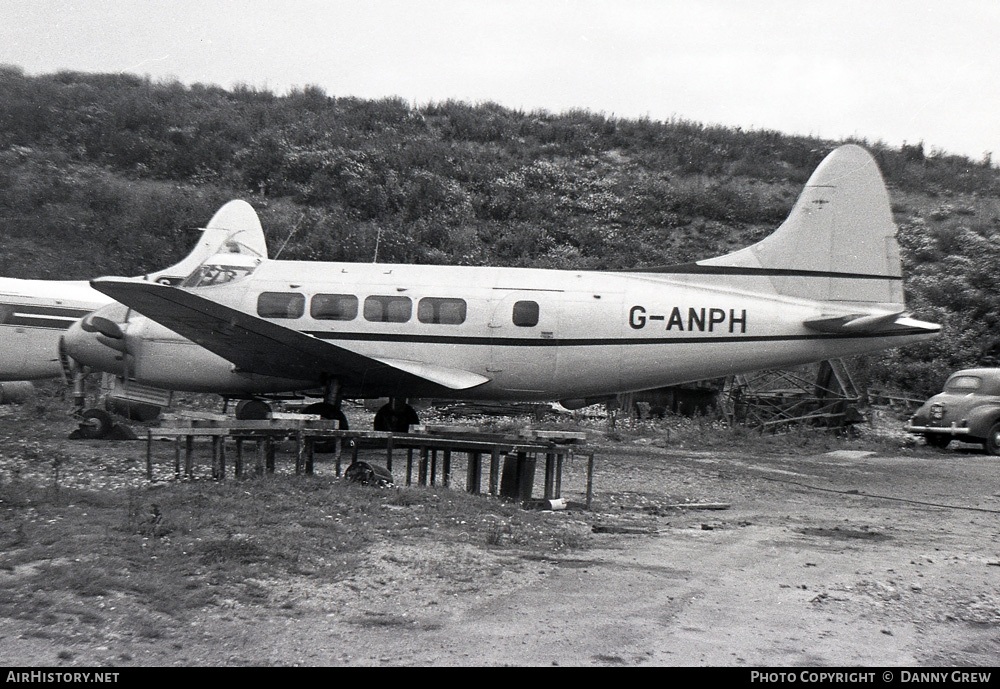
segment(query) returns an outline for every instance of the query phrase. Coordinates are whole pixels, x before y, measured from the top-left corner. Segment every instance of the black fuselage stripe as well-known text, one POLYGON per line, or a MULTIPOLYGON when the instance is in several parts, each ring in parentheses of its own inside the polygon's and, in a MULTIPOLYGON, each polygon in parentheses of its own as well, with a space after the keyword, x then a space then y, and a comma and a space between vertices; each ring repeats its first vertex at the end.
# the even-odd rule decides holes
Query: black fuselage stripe
POLYGON ((819 333, 815 334, 758 336, 738 335, 703 337, 649 337, 627 338, 524 338, 414 335, 410 334, 307 331, 306 334, 325 340, 404 343, 411 344, 435 344, 489 346, 541 347, 605 346, 663 345, 668 344, 706 344, 748 342, 781 342, 827 340, 864 339, 907 336, 921 334, 932 334, 928 330, 914 328, 885 332, 863 333, 819 333))
POLYGON ((834 271, 819 271, 799 269, 785 269, 685 264, 676 266, 656 267, 632 269, 620 272, 655 274, 688 275, 721 275, 744 276, 829 278, 869 280, 903 281, 901 276, 838 272, 834 271))
POLYGON ((29 319, 15 318, 9 318, 0 325, 15 327, 45 329, 66 330, 76 321, 70 321, 43 319, 35 318, 29 319))

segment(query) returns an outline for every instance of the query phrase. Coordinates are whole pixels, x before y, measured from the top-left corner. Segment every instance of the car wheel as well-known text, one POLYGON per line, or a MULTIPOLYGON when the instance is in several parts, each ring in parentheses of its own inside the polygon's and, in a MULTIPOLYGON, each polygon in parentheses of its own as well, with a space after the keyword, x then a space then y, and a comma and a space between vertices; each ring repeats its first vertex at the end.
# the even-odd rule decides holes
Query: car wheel
POLYGON ((984 443, 984 445, 986 452, 992 455, 1000 455, 1000 422, 993 424, 989 430, 987 437, 984 443))
POLYGON ((929 446, 940 449, 945 449, 952 442, 952 437, 948 435, 934 433, 936 434, 927 434, 924 436, 926 444, 929 446))

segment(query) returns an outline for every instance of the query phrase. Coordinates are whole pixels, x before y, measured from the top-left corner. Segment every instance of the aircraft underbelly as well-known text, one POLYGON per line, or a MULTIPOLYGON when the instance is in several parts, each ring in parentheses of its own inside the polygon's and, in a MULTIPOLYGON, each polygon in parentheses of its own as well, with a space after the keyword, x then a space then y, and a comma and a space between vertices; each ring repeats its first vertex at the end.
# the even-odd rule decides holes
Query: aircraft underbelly
POLYGON ((763 369, 778 368, 868 352, 877 347, 901 346, 914 339, 911 335, 879 338, 865 337, 850 338, 776 339, 766 342, 738 341, 707 343, 691 342, 629 346, 623 357, 627 363, 622 372, 622 389, 639 390, 661 387, 763 369))
POLYGON ((192 342, 179 339, 139 340, 141 344, 133 359, 133 378, 144 385, 193 392, 213 392, 221 394, 230 394, 260 392, 276 392, 314 386, 317 381, 300 381, 262 375, 236 372, 232 363, 192 342))

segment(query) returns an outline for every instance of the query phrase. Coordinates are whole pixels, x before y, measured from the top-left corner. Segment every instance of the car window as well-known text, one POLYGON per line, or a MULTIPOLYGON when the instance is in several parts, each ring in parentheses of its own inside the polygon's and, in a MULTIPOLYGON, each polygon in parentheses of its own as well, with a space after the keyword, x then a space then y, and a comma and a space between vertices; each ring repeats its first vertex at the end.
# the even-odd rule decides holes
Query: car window
POLYGON ((977 391, 982 386, 982 380, 979 376, 965 375, 956 376, 948 380, 945 387, 945 391, 952 392, 965 393, 977 391))

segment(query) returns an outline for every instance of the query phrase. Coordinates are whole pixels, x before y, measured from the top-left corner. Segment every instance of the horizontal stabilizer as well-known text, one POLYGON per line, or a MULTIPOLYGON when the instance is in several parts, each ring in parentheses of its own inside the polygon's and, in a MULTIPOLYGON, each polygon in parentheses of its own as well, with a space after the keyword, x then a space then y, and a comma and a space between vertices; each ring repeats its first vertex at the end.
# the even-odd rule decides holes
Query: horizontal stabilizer
POLYGON ((897 334, 900 330, 911 331, 936 332, 940 330, 940 325, 927 323, 909 318, 902 312, 890 313, 857 313, 844 315, 826 316, 804 322, 805 327, 819 332, 839 334, 868 333, 876 333, 897 334))

